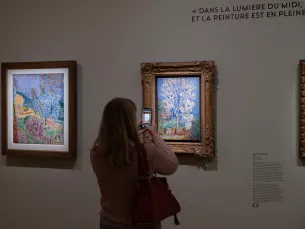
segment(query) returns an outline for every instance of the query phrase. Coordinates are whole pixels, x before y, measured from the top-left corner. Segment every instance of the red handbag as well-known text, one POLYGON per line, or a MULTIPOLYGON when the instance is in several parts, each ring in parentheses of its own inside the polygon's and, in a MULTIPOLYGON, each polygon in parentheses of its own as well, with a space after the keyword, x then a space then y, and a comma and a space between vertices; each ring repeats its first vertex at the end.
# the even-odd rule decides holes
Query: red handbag
POLYGON ((171 216, 174 216, 174 222, 176 225, 180 225, 178 220, 177 215, 181 210, 180 205, 177 200, 172 193, 168 185, 166 177, 158 177, 154 174, 152 177, 150 176, 149 163, 148 163, 146 151, 143 145, 141 145, 138 151, 138 161, 139 179, 138 184, 135 190, 135 199, 133 211, 133 225, 138 224, 160 222, 165 219, 171 216))

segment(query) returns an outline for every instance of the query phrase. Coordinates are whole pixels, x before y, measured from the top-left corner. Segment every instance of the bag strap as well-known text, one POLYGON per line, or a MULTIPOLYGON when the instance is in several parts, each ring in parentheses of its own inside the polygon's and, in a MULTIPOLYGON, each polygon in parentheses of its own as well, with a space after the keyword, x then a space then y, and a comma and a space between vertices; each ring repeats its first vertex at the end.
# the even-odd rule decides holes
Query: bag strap
POLYGON ((176 225, 180 225, 180 223, 176 214, 174 216, 174 224, 176 225))
POLYGON ((145 149, 143 145, 144 144, 141 144, 138 149, 137 156, 138 161, 139 179, 145 179, 150 177, 149 162, 148 164, 147 154, 145 149))

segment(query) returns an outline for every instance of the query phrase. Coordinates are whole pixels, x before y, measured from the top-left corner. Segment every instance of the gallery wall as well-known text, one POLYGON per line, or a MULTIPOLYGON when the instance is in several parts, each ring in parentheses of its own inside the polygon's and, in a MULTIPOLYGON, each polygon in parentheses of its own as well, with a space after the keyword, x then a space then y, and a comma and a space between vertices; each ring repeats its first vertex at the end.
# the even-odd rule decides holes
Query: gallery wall
MULTIPOLYGON (((4 156, 0 158, 0 229, 67 229, 98 228, 99 196, 97 184, 89 162, 89 151, 98 130, 102 110, 107 101, 113 97, 124 96, 132 99, 141 107, 140 63, 151 61, 176 61, 215 60, 217 67, 217 158, 205 167, 201 159, 180 158, 181 164, 177 172, 169 178, 170 184, 182 207, 182 211, 179 215, 181 229, 220 228, 252 229, 257 228, 300 229, 305 227, 304 213, 305 209, 305 168, 298 158, 298 113, 298 61, 305 58, 305 16, 198 22, 192 20, 192 10, 216 5, 225 6, 254 3, 254 1, 207 1, 189 0, 147 1, 65 0, 41 1, 1 0, 0 5, 0 62, 78 60, 78 125, 79 129, 78 144, 79 155, 75 164, 40 162, 25 160, 11 161, 4 156), (253 153, 266 153, 271 161, 281 161, 284 169, 284 201, 264 203, 253 209, 252 192, 253 153), (196 160, 202 166, 196 167, 196 160)), ((176 228, 170 218, 164 224, 166 229, 176 228)))

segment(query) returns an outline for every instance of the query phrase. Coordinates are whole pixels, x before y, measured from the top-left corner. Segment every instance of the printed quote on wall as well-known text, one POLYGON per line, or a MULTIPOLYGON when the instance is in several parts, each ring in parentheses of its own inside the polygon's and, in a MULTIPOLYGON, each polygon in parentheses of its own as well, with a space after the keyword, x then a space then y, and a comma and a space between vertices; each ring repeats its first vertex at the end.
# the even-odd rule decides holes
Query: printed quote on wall
POLYGON ((196 9, 192 11, 192 22, 207 22, 216 21, 239 20, 259 19, 268 18, 294 17, 305 16, 305 8, 301 2, 297 1, 288 1, 286 2, 277 2, 257 4, 234 5, 232 6, 222 6, 204 7, 196 9))

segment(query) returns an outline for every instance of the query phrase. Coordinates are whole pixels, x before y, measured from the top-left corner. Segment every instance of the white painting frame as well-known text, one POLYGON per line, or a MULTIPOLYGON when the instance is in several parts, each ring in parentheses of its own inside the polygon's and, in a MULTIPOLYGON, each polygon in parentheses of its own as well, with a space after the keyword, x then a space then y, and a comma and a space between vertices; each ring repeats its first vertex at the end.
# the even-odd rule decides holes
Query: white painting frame
POLYGON ((60 68, 56 69, 30 69, 8 70, 7 73, 7 118, 6 116, 8 125, 7 129, 8 143, 8 149, 21 150, 45 150, 50 151, 52 150, 64 152, 68 152, 69 135, 68 134, 69 124, 68 120, 69 116, 69 111, 68 107, 69 95, 68 90, 69 86, 68 75, 68 68, 60 68), (19 75, 24 75, 31 74, 29 75, 40 74, 57 74, 62 72, 64 80, 64 145, 59 145, 37 144, 30 144, 14 143, 13 140, 13 76, 18 74, 19 75))

